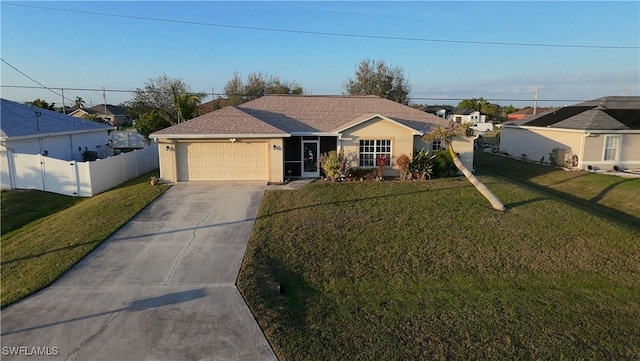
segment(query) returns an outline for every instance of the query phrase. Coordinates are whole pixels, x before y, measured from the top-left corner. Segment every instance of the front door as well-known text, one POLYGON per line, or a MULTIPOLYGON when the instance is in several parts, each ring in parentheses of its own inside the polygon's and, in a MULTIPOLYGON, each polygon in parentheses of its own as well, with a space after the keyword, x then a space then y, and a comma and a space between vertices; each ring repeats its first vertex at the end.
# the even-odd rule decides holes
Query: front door
POLYGON ((319 177, 320 175, 318 164, 318 159, 319 141, 315 140, 310 141, 308 140, 302 140, 302 154, 303 162, 302 177, 319 177))

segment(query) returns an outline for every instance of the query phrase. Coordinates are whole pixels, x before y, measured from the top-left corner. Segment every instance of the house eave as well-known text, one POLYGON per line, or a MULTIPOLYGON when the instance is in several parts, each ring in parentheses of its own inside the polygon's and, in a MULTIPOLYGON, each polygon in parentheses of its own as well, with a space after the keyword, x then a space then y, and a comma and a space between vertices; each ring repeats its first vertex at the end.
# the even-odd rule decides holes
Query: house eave
POLYGON ((291 136, 291 134, 159 134, 155 133, 148 136, 152 139, 224 139, 239 138, 243 139, 256 138, 286 138, 291 136))
POLYGON ((342 134, 335 132, 291 132, 290 136, 329 136, 338 137, 342 134))
POLYGON ((640 130, 628 129, 613 130, 599 129, 577 129, 561 128, 551 127, 529 126, 505 125, 501 128, 523 129, 530 130, 551 130, 560 132, 577 133, 607 134, 615 133, 634 134, 640 134, 640 130))
POLYGON ((347 125, 334 130, 335 133, 341 133, 347 130, 367 122, 374 118, 378 118, 389 121, 412 132, 413 135, 420 136, 424 134, 424 133, 403 124, 391 118, 378 114, 372 114, 365 117, 359 121, 347 125))
POLYGON ((0 140, 5 141, 17 141, 29 139, 35 139, 49 137, 70 135, 87 133, 100 132, 111 132, 116 128, 114 127, 110 128, 96 129, 92 129, 73 131, 58 132, 48 133, 34 134, 19 136, 4 136, 0 137, 0 140))

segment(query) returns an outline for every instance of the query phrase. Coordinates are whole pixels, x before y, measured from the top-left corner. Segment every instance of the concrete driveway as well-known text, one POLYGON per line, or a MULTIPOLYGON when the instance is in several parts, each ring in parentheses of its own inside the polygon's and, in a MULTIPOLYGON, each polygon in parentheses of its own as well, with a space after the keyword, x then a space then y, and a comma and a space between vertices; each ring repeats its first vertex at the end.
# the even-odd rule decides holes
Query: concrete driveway
POLYGON ((221 360, 276 360, 275 356, 235 285, 240 266, 266 185, 258 182, 177 183, 50 287, 2 311, 1 338, 3 360, 221 360))

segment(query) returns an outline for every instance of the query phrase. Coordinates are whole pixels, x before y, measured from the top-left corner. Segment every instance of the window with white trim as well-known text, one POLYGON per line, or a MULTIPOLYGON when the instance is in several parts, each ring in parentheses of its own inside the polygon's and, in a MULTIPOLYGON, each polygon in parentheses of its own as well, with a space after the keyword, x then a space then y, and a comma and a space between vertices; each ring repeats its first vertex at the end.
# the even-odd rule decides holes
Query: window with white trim
POLYGON ((388 139, 384 140, 360 140, 359 147, 359 167, 376 167, 377 159, 384 156, 386 157, 386 165, 389 166, 391 157, 391 140, 388 139))
POLYGON ((437 139, 439 140, 433 140, 431 144, 431 150, 432 152, 436 152, 442 149, 442 147, 441 140, 437 139))
POLYGON ((621 140, 621 136, 617 135, 613 136, 604 136, 604 150, 603 161, 614 161, 619 159, 619 153, 621 140))

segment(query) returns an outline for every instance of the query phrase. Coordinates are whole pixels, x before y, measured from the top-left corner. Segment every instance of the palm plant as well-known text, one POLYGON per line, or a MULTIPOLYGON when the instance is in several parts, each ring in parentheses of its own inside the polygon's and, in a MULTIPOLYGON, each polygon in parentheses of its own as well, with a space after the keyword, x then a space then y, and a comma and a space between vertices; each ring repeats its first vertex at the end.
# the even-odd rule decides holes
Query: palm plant
POLYGON ((173 99, 174 104, 177 116, 177 124, 193 118, 201 114, 198 107, 204 94, 200 94, 188 93, 183 91, 179 91, 176 86, 172 85, 171 88, 173 99))
POLYGON ((456 167, 460 170, 471 183, 491 204, 493 208, 499 211, 504 211, 505 207, 501 201, 482 183, 466 168, 454 150, 452 145, 453 137, 466 134, 466 130, 464 126, 458 123, 451 123, 448 127, 438 126, 425 136, 425 140, 432 142, 439 139, 444 147, 448 148, 450 154, 456 167))

